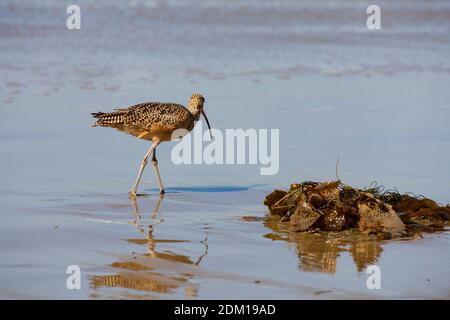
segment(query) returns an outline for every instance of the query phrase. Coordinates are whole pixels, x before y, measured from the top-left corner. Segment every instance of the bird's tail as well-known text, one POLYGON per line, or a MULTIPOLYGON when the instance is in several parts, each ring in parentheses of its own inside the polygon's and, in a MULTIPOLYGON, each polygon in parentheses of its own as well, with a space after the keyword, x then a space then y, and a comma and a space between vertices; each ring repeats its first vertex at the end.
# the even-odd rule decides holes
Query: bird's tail
POLYGON ((100 126, 109 127, 115 127, 115 126, 123 124, 128 118, 128 114, 124 111, 126 110, 119 109, 115 111, 110 113, 99 112, 91 113, 91 115, 95 118, 97 118, 97 121, 90 126, 94 127, 100 126))
POLYGON ((94 112, 96 113, 91 113, 91 115, 95 118, 100 119, 98 120, 90 126, 92 127, 96 127, 102 124, 99 123, 103 115, 105 115, 105 113, 101 112, 94 112))

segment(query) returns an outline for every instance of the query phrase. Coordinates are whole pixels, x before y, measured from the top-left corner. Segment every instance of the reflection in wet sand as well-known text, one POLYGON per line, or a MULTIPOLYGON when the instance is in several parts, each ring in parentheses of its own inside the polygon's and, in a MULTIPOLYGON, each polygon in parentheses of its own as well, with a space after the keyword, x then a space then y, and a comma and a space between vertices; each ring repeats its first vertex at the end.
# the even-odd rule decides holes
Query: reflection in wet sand
POLYGON ((380 240, 368 235, 358 235, 347 232, 312 233, 304 232, 293 232, 288 229, 274 217, 268 217, 264 222, 265 226, 275 232, 266 234, 265 237, 275 240, 280 240, 287 241, 289 245, 296 253, 299 259, 299 268, 304 271, 316 271, 328 273, 336 273, 337 259, 342 252, 349 252, 352 256, 358 272, 363 271, 369 264, 375 264, 383 251, 380 240))
POLYGON ((189 273, 175 274, 170 275, 155 271, 156 268, 148 263, 148 259, 158 259, 191 265, 198 266, 201 262, 208 252, 208 228, 206 228, 206 233, 204 239, 200 242, 204 247, 204 252, 194 260, 194 259, 188 256, 166 251, 164 252, 158 251, 157 243, 175 243, 190 242, 190 240, 182 240, 160 239, 154 236, 156 226, 164 222, 164 220, 161 216, 158 219, 161 203, 165 195, 160 195, 156 202, 153 210, 150 215, 151 221, 157 221, 156 223, 147 225, 147 232, 145 226, 142 222, 142 217, 136 199, 131 200, 134 214, 133 224, 144 238, 125 239, 129 243, 147 246, 147 253, 138 255, 133 252, 131 256, 121 257, 124 261, 113 262, 110 266, 119 270, 118 274, 106 275, 95 275, 90 278, 92 288, 97 289, 102 287, 132 289, 134 290, 161 293, 170 293, 179 288, 184 286, 184 295, 185 299, 194 298, 197 296, 198 290, 197 286, 188 282, 193 277, 189 273))
POLYGON ((134 277, 131 275, 126 275, 116 274, 118 275, 113 275, 93 276, 91 284, 94 288, 103 287, 118 288, 116 287, 144 291, 149 291, 161 293, 169 293, 171 289, 177 288, 177 285, 171 285, 167 283, 153 279, 149 280, 138 277, 134 277))

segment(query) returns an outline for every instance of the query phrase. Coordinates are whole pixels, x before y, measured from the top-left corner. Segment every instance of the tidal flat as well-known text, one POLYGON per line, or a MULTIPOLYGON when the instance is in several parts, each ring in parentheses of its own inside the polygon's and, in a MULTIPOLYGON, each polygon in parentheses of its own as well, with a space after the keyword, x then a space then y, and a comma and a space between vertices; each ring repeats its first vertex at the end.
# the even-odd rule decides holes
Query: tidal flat
POLYGON ((371 237, 342 237, 288 232, 278 223, 267 218, 268 209, 262 204, 267 193, 296 181, 324 181, 336 179, 336 161, 339 157, 339 176, 350 185, 364 188, 374 181, 404 193, 423 195, 445 205, 449 202, 450 120, 450 4, 446 1, 381 1, 383 30, 369 31, 366 27, 368 1, 285 1, 273 2, 250 1, 126 1, 117 3, 81 0, 82 19, 80 31, 65 29, 66 4, 59 1, 1 1, 0 11, 0 299, 58 299, 394 299, 450 299, 450 277, 448 271, 450 237, 448 231, 429 234, 414 240, 382 240, 371 237), (224 131, 229 128, 280 129, 279 172, 275 175, 261 176, 259 165, 175 165, 170 158, 173 143, 163 143, 158 150, 158 159, 167 194, 161 199, 151 168, 144 173, 141 192, 147 194, 133 202, 127 196, 148 143, 112 130, 92 128, 90 112, 106 111, 146 101, 166 101, 184 104, 194 91, 206 96, 205 108, 212 127, 224 131), (67 290, 67 268, 73 264, 81 268, 81 290, 67 290), (381 289, 369 290, 366 284, 369 265, 378 265, 381 271, 381 289))

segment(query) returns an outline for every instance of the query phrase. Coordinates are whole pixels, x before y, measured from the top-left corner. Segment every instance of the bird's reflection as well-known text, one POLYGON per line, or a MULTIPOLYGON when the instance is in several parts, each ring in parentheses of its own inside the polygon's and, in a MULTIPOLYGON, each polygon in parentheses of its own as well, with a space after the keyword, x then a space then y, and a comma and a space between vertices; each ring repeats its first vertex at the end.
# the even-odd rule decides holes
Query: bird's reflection
POLYGON ((177 243, 181 243, 192 242, 189 240, 165 239, 158 238, 155 234, 156 227, 164 222, 164 218, 160 212, 161 204, 165 196, 160 194, 155 203, 153 210, 150 214, 150 223, 146 224, 144 219, 139 209, 138 204, 136 199, 131 199, 133 211, 133 219, 131 222, 142 236, 138 238, 125 239, 128 243, 146 246, 146 252, 142 254, 133 253, 122 261, 118 261, 111 264, 112 267, 118 269, 118 274, 92 276, 91 280, 91 284, 94 289, 105 287, 109 287, 131 289, 153 293, 171 293, 175 290, 184 288, 184 298, 196 298, 198 291, 197 286, 189 281, 194 276, 188 272, 165 272, 164 267, 166 262, 173 263, 168 265, 176 269, 178 263, 195 266, 199 265, 208 253, 208 232, 209 228, 206 224, 203 228, 205 232, 204 238, 200 242, 203 247, 203 253, 195 258, 188 256, 161 249, 158 249, 158 244, 177 243))
POLYGON ((305 233, 293 232, 288 229, 284 223, 280 223, 279 219, 269 217, 264 220, 264 225, 275 232, 266 234, 265 237, 275 240, 280 240, 287 241, 289 245, 299 257, 299 268, 304 271, 315 271, 329 273, 335 273, 337 265, 337 258, 343 253, 347 252, 351 254, 357 270, 359 272, 363 271, 368 265, 376 263, 383 250, 381 246, 381 242, 372 236, 362 235, 358 235, 350 233, 305 233))

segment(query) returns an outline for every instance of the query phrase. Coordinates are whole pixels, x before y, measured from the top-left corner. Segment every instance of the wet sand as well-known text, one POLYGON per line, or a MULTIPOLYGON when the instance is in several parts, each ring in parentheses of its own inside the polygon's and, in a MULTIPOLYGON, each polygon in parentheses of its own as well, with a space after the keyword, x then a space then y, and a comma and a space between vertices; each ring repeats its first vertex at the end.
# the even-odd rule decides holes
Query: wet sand
POLYGON ((386 298, 448 298, 447 266, 450 261, 446 251, 450 242, 447 234, 434 234, 415 241, 381 241, 368 236, 343 238, 330 235, 325 238, 316 234, 287 233, 278 223, 265 219, 265 211, 260 204, 266 191, 251 188, 243 190, 231 190, 214 192, 171 190, 161 199, 157 194, 139 198, 135 204, 122 194, 107 194, 71 195, 64 199, 51 199, 31 213, 12 212, 4 218, 8 221, 8 229, 2 228, 2 298, 38 298, 189 299, 256 298, 267 299, 386 298), (65 288, 65 268, 71 264, 79 265, 82 271, 82 290, 69 290, 65 288), (368 275, 363 271, 369 264, 379 265, 382 271, 382 290, 369 290, 365 287, 368 275), (31 224, 30 215, 35 217, 31 224))
POLYGON ((265 219, 264 196, 275 187, 283 187, 294 181, 335 179, 335 159, 340 158, 339 176, 350 185, 365 187, 375 180, 389 188, 423 194, 442 203, 450 202, 448 189, 450 154, 449 108, 450 58, 450 5, 445 1, 421 2, 383 1, 383 31, 368 34, 365 24, 367 2, 332 1, 263 3, 248 0, 231 4, 214 1, 185 4, 181 2, 133 1, 114 4, 82 0, 82 29, 75 32, 65 30, 66 7, 58 2, 7 1, 0 4, 0 264, 0 298, 107 299, 128 298, 151 299, 240 298, 284 299, 367 298, 449 298, 450 282, 447 267, 450 261, 448 232, 428 235, 415 241, 380 241, 367 237, 345 239, 286 233, 276 222, 265 219), (274 176, 259 176, 259 166, 176 166, 169 161, 172 144, 163 144, 158 151, 161 174, 169 193, 160 201, 151 169, 144 174, 142 190, 150 195, 132 203, 126 196, 148 144, 112 130, 91 128, 90 112, 109 110, 149 100, 185 102, 192 92, 201 92, 206 98, 205 108, 213 128, 280 128, 280 173, 274 176), (82 290, 66 290, 66 267, 75 263, 82 269, 82 290), (381 266, 382 290, 367 290, 365 268, 372 263, 381 266))

